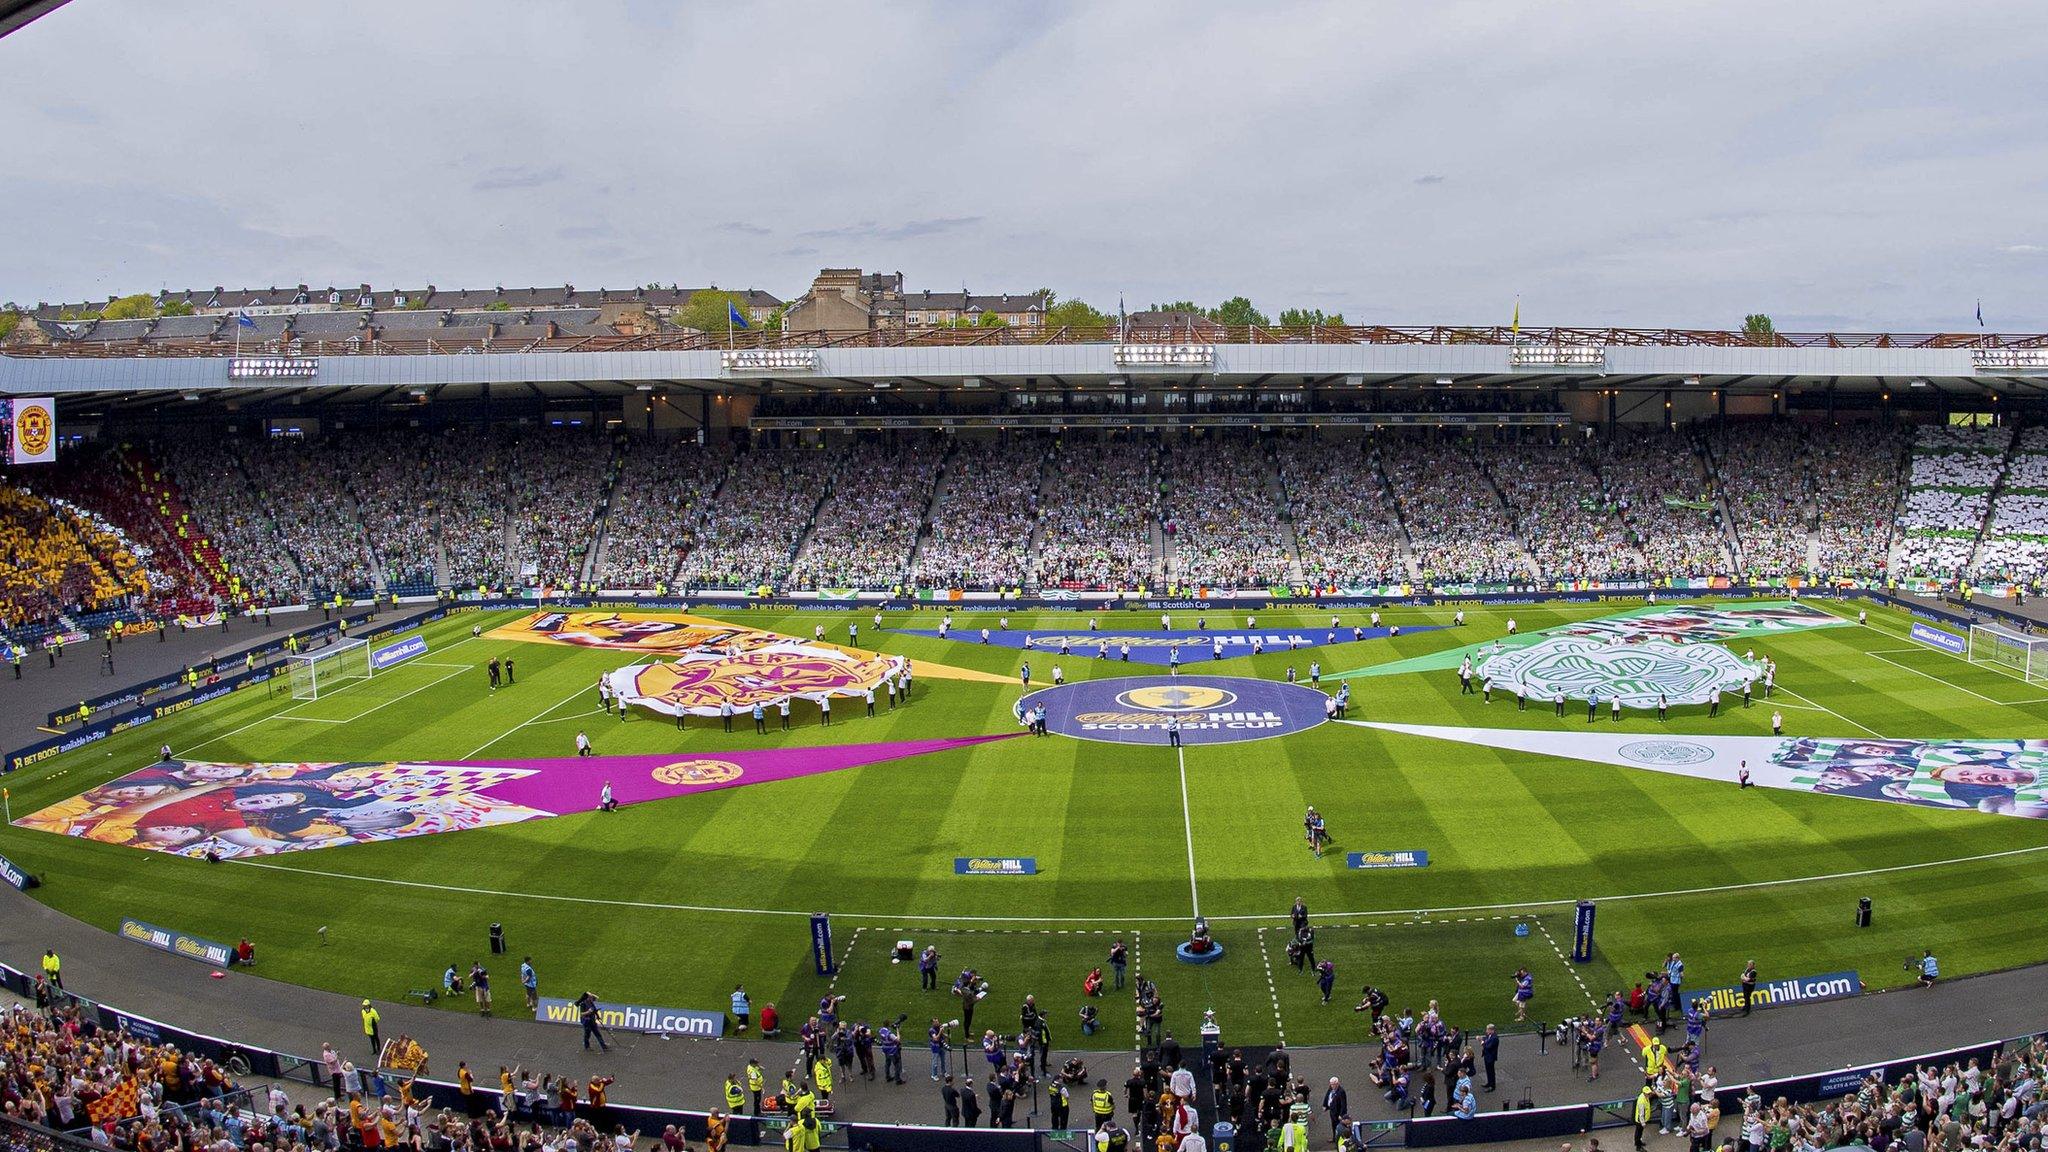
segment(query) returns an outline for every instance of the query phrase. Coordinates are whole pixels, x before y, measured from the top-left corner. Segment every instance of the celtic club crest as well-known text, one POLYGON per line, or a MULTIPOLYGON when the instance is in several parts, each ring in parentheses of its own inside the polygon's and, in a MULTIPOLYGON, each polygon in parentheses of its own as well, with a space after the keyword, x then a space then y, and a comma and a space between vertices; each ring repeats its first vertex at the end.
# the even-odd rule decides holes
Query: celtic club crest
POLYGON ((1589 637, 1562 635, 1547 637, 1533 645, 1497 654, 1483 661, 1476 670, 1499 690, 1524 693, 1539 700, 1549 700, 1560 694, 1580 701, 1596 696, 1602 704, 1618 699, 1625 707, 1654 708, 1660 696, 1673 705, 1707 703, 1711 692, 1738 693, 1744 683, 1759 678, 1762 671, 1715 644, 1679 644, 1660 639, 1624 644, 1589 637))

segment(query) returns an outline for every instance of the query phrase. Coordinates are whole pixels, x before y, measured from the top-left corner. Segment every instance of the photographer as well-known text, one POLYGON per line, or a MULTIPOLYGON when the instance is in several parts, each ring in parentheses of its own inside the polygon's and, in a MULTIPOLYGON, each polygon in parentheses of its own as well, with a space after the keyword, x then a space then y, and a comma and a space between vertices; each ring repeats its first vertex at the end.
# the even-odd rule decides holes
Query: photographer
MULTIPOLYGON (((1924 988, 1933 987, 1939 976, 1938 960, 1930 950, 1923 950, 1923 956, 1916 964, 1919 971, 1918 985, 1924 988)), ((1908 971, 1916 967, 1915 962, 1909 960, 1905 966, 1908 971)))

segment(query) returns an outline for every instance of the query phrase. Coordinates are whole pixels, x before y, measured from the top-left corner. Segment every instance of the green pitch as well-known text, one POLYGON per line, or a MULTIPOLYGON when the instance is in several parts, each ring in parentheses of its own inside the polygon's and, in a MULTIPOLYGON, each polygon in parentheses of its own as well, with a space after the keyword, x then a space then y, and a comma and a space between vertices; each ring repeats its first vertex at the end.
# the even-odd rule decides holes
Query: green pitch
MULTIPOLYGON (((958 1016, 943 986, 964 965, 981 969, 994 988, 977 1021, 1012 1028, 1024 993, 1051 1009, 1055 1044, 1116 1049, 1132 1042, 1130 1000, 1115 993, 1100 1000, 1104 1031, 1083 1040, 1075 1027, 1083 977, 1121 936, 1163 992, 1168 1027, 1187 1039, 1212 1007, 1232 1042, 1310 1044, 1363 1040, 1363 1020, 1349 1011, 1365 982, 1386 988, 1396 1009, 1436 998, 1453 1021, 1513 1029, 1509 977, 1518 966, 1536 973, 1533 1020, 1565 1017, 1679 949, 1693 986, 1727 983, 1754 957, 1767 978, 1853 968, 1873 987, 1905 983, 1904 959, 1932 946, 1949 975, 2041 961, 2048 949, 2034 923, 2012 913, 2048 895, 2048 823, 1733 786, 1326 724, 1291 738, 1185 749, 1184 768, 1171 750, 1054 738, 1012 740, 821 775, 507 827, 216 865, 0 827, 0 852, 49 880, 36 896, 103 929, 130 915, 206 937, 257 941, 265 976, 391 999, 485 955, 485 925, 503 922, 514 954, 495 966, 505 1006, 519 955, 532 955, 546 993, 700 1009, 722 1009, 735 982, 798 1021, 829 985, 811 972, 807 914, 831 910, 844 964, 835 986, 856 1018, 958 1016), (1317 953, 1339 969, 1331 1005, 1285 957, 1285 912, 1299 895, 1321 925, 1317 953), (1203 968, 1173 962, 1198 900, 1228 958, 1203 968), (1568 964, 1572 899, 1600 899, 1597 962, 1568 964), (942 949, 941 992, 920 993, 914 965, 890 962, 896 940, 942 949), (955 876, 955 856, 1036 856, 1038 876, 955 876), (1345 851, 1427 849, 1426 869, 1347 870, 1345 851), (1326 813, 1334 850, 1317 860, 1299 835, 1306 804, 1326 813), (1854 930, 1851 909, 1863 895, 1876 901, 1876 927, 1854 930)), ((820 728, 806 706, 795 731, 760 736, 597 715, 592 684, 631 654, 469 637, 519 613, 463 614, 429 629, 427 657, 313 703, 254 688, 10 777, 15 816, 149 764, 161 742, 185 756, 232 761, 520 758, 566 756, 580 727, 607 753, 689 753, 1012 732, 1016 685, 921 679, 910 707, 820 728), (492 655, 517 658, 518 685, 489 693, 481 667, 492 655)), ((1789 733, 1931 737, 2040 735, 2048 690, 1908 642, 1904 615, 1873 609, 1870 624, 1757 639, 1755 650, 1776 660, 1789 733)), ((1274 678, 1317 657, 1330 672, 1421 656, 1498 635, 1510 613, 1524 632, 1639 606, 1622 603, 1467 609, 1467 627, 1222 662, 1213 672, 1274 678)), ((1418 724, 1553 727, 1583 724, 1460 697, 1454 673, 1434 671, 1354 679, 1353 717, 1418 724)), ((874 632, 864 612, 752 610, 710 614, 799 637, 859 620, 863 646, 1013 676, 1020 651, 874 632)), ((1765 735, 1771 708, 1680 709, 1666 727, 1636 715, 1601 731, 1765 735)), ((1062 660, 1070 680, 1160 671, 1075 657, 1062 660)), ((1328 612, 1268 612, 1260 625, 1324 628, 1328 612)), ((1014 612, 1013 628, 1074 627, 1074 614, 1014 612)), ((1395 609, 1388 624, 1450 623, 1451 609, 1395 609)), ((887 627, 936 628, 938 611, 886 613, 887 627)), ((1104 628, 1154 628, 1157 613, 1103 614, 1104 628)))

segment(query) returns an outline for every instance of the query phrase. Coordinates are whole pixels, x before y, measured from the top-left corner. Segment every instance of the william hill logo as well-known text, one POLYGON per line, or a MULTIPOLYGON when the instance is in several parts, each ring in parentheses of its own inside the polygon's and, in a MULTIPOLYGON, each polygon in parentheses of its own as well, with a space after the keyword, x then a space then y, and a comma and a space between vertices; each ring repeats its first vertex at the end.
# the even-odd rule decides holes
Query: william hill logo
POLYGON ((956 874, 965 875, 1033 875, 1037 873, 1036 858, 1008 858, 975 857, 971 858, 956 858, 956 874))
MULTIPOLYGON (((1777 980, 1758 984, 1753 996, 1752 1006, 1763 1007, 1854 996, 1861 993, 1860 975, 1853 970, 1777 980)), ((1739 986, 1722 986, 1696 990, 1684 990, 1682 995, 1687 1005, 1698 1004, 1709 1014, 1739 1011, 1744 1005, 1739 986)))

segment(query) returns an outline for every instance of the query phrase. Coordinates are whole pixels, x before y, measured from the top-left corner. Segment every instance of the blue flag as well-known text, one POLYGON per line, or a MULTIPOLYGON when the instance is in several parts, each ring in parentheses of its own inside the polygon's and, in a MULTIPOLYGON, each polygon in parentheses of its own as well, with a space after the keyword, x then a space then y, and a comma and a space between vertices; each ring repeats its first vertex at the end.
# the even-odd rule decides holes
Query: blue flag
POLYGON ((254 320, 244 312, 236 312, 238 326, 253 328, 257 326, 254 320))
POLYGON ((1981 302, 1980 298, 1976 305, 1976 319, 1980 327, 1984 327, 1984 321, 1981 302))
POLYGON ((748 321, 741 313, 733 302, 728 301, 728 318, 731 325, 738 328, 744 329, 749 327, 748 321))

